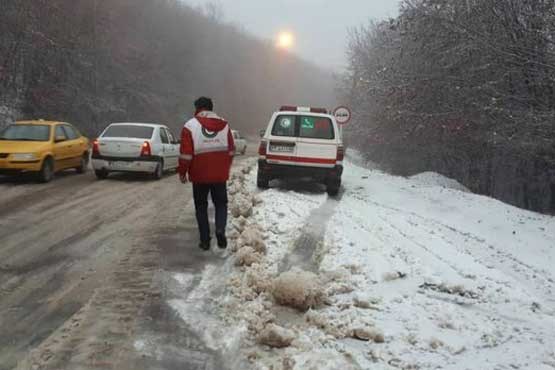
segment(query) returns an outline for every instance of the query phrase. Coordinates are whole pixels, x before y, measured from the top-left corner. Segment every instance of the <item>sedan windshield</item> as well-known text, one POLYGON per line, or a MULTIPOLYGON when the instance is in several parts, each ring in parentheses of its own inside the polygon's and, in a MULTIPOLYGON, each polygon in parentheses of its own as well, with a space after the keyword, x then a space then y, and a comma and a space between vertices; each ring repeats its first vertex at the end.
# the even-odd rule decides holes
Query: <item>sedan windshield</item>
POLYGON ((0 135, 0 140, 21 141, 49 141, 50 137, 50 126, 46 125, 28 125, 18 124, 8 126, 0 135))

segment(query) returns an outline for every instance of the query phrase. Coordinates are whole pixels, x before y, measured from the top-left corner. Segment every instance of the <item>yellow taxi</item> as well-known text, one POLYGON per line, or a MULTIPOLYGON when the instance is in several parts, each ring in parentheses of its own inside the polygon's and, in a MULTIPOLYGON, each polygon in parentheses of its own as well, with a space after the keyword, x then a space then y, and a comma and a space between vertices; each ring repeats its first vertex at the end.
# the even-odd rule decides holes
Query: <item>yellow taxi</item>
POLYGON ((75 127, 68 123, 38 120, 34 121, 20 121, 10 125, 0 132, 0 174, 14 174, 24 172, 36 173, 42 182, 48 182, 52 180, 55 173, 67 169, 75 169, 80 173, 85 172, 88 166, 89 154, 89 140, 82 135, 75 127))

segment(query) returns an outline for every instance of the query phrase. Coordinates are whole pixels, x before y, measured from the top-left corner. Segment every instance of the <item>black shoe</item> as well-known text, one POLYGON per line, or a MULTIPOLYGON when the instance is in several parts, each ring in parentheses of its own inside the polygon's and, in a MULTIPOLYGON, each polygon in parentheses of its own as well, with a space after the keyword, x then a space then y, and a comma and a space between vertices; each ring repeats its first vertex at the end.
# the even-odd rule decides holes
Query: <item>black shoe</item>
POLYGON ((228 245, 227 239, 225 235, 226 234, 216 234, 218 246, 221 249, 226 249, 228 245))
POLYGON ((206 241, 201 241, 199 244, 199 248, 203 250, 208 251, 210 248, 210 240, 206 241))

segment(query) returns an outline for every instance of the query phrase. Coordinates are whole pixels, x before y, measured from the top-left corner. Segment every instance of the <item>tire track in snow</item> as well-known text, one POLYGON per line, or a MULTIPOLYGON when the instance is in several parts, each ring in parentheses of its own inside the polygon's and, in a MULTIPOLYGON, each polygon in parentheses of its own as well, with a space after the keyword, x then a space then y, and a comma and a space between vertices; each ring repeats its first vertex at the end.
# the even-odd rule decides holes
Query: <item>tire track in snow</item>
POLYGON ((332 198, 328 198, 324 204, 311 212, 301 230, 301 235, 294 241, 293 249, 280 264, 278 271, 283 272, 287 271, 294 267, 313 272, 318 272, 320 262, 317 257, 318 253, 324 248, 324 239, 328 223, 332 218, 335 213, 338 204, 341 198, 336 199, 332 198))

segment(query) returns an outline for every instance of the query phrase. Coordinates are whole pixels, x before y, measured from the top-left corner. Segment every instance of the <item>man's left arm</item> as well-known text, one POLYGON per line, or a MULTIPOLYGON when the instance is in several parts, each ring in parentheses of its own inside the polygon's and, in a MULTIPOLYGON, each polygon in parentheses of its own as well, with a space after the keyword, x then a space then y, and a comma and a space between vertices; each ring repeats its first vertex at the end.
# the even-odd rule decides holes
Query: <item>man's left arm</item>
POLYGON ((235 144, 233 136, 231 129, 230 129, 228 133, 228 151, 232 161, 233 161, 233 157, 235 156, 235 152, 236 148, 235 149, 235 144))

